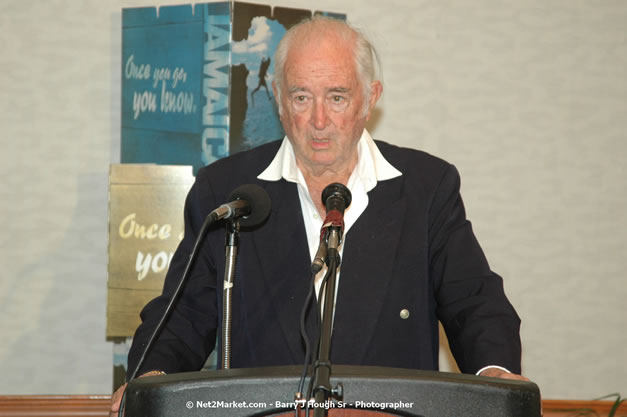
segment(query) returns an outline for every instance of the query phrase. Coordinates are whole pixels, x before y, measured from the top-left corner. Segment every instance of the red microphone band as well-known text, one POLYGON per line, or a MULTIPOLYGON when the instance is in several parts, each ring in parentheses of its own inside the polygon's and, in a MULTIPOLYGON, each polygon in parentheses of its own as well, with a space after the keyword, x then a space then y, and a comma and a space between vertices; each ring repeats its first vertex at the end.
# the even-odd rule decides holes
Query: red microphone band
POLYGON ((340 211, 336 209, 333 209, 328 212, 327 213, 325 220, 325 226, 334 227, 340 227, 342 232, 344 228, 344 224, 343 215, 340 211))
POLYGON ((321 228, 320 235, 320 242, 325 241, 327 232, 329 227, 340 227, 340 234, 343 234, 344 224, 343 215, 340 211, 336 209, 331 209, 327 214, 323 224, 321 228))

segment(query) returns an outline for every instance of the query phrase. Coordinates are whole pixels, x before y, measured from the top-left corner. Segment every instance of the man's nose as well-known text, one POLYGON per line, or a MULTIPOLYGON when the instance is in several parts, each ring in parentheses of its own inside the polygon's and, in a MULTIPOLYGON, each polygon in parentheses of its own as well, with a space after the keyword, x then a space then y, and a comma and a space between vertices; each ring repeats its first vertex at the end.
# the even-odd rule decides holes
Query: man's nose
POLYGON ((316 129, 321 130, 327 127, 329 120, 328 116, 327 109, 323 101, 315 101, 312 111, 312 123, 316 129))

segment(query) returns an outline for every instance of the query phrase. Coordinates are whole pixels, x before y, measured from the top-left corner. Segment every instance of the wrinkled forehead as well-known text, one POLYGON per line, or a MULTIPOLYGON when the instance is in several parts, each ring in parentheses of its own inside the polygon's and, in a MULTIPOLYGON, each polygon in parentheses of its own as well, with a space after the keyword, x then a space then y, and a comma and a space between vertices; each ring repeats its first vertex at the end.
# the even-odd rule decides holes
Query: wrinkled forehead
POLYGON ((340 37, 333 33, 323 33, 317 32, 310 36, 301 36, 294 39, 287 54, 284 66, 286 76, 307 73, 314 75, 327 72, 344 73, 350 76, 356 75, 356 63, 354 57, 354 40, 340 37))
POLYGON ((285 68, 285 86, 288 91, 306 91, 322 93, 323 92, 344 90, 345 91, 351 91, 359 88, 359 80, 352 60, 332 55, 323 55, 319 56, 302 54, 303 59, 295 59, 287 62, 285 68))

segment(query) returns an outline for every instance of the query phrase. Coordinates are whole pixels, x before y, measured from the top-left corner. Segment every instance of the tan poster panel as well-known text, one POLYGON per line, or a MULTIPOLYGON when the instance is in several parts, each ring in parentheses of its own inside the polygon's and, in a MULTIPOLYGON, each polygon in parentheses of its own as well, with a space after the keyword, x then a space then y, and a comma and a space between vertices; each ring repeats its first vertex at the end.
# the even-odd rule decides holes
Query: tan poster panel
POLYGON ((109 188, 109 246, 107 312, 106 338, 131 337, 140 321, 139 312, 146 303, 160 293, 171 258, 182 237, 184 228, 183 219, 183 210, 185 198, 194 180, 191 166, 168 166, 149 164, 113 164, 110 169, 109 188))

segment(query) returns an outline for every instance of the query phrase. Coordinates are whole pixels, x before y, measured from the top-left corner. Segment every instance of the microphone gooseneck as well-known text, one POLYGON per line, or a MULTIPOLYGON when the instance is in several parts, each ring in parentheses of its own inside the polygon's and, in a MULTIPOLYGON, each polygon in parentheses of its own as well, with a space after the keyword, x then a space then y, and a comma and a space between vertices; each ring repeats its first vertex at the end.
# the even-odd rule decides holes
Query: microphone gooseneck
MULTIPOLYGON (((330 381, 331 371, 330 350, 333 321, 333 314, 335 306, 335 292, 337 272, 341 262, 339 253, 339 249, 344 230, 344 212, 351 202, 352 197, 349 188, 339 183, 331 183, 323 191, 321 197, 326 209, 326 216, 321 231, 320 247, 311 268, 314 276, 321 271, 323 265, 320 261, 324 253, 327 270, 320 289, 320 298, 318 304, 322 319, 319 329, 319 336, 317 346, 317 355, 313 361, 313 376, 306 400, 310 400, 312 393, 314 402, 319 406, 314 409, 314 417, 320 417, 326 415, 321 405, 331 398, 342 400, 343 396, 343 390, 341 382, 333 388, 330 381)), ((298 391, 297 397, 302 395, 302 391, 298 391)), ((307 411, 309 402, 307 402, 307 411)))
POLYGON ((240 226, 247 227, 252 227, 263 223, 270 213, 270 199, 266 191, 258 185, 248 184, 236 188, 229 196, 227 205, 234 206, 233 215, 227 224, 227 232, 225 248, 225 265, 223 291, 223 312, 221 346, 220 352, 221 356, 221 369, 230 369, 232 318, 232 302, 239 243, 239 236, 240 226))

